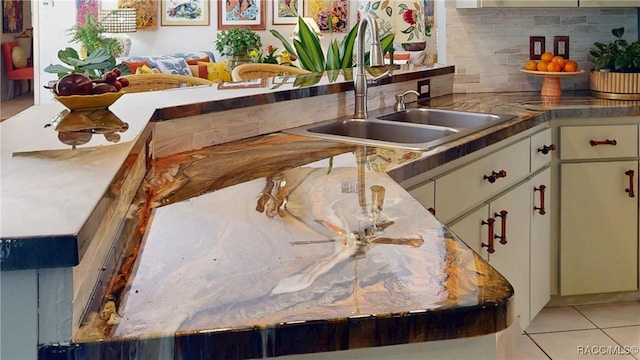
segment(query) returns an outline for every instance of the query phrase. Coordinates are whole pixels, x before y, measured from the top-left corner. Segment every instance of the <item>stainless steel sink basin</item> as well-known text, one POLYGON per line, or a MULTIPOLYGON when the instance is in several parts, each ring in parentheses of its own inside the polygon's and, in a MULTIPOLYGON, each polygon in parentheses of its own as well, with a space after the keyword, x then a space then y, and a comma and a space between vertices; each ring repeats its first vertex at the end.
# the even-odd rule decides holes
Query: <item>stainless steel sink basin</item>
POLYGON ((422 108, 415 108, 363 120, 357 119, 334 120, 286 130, 285 133, 308 136, 325 139, 374 146, 394 147, 415 150, 429 150, 448 142, 511 119, 516 117, 512 115, 500 115, 422 108))
POLYGON ((458 132, 458 130, 452 128, 437 126, 398 126, 398 124, 368 120, 343 120, 345 121, 334 122, 309 128, 308 132, 315 133, 351 137, 362 139, 399 143, 406 144, 430 142, 458 132))
POLYGON ((439 126, 443 126, 460 129, 471 129, 480 130, 516 117, 512 115, 502 115, 481 113, 447 110, 424 108, 412 108, 406 110, 385 115, 379 116, 378 119, 392 121, 439 126))

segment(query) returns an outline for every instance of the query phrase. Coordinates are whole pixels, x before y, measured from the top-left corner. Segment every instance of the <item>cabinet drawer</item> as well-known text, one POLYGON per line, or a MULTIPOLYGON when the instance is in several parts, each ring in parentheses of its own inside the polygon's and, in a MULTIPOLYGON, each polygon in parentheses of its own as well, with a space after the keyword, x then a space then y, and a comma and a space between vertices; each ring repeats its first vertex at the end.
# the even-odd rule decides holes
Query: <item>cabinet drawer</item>
POLYGON ((531 139, 527 138, 480 159, 470 163, 435 180, 435 205, 436 215, 439 220, 446 223, 490 197, 506 189, 527 176, 529 172, 530 144, 531 139), (506 171, 506 177, 498 178, 493 183, 484 178, 502 170, 506 171))
POLYGON ((531 136, 530 158, 531 160, 531 172, 534 172, 549 164, 553 153, 556 149, 556 145, 552 143, 552 138, 551 129, 549 128, 531 136))
POLYGON ((613 125, 611 126, 569 126, 560 128, 560 157, 562 160, 581 159, 599 159, 610 158, 633 157, 637 156, 638 152, 638 129, 637 125, 613 125))

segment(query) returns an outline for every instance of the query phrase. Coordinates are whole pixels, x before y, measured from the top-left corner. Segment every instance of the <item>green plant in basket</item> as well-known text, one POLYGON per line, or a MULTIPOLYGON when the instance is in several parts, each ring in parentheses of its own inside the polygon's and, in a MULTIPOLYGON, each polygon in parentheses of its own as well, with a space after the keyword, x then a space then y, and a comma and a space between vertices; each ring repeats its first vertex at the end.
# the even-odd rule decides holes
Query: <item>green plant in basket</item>
POLYGON ((616 39, 608 43, 595 42, 593 47, 589 53, 589 59, 593 62, 595 71, 628 72, 640 72, 640 40, 630 43, 623 39, 624 31, 624 27, 612 29, 612 34, 616 39))
POLYGON ((217 39, 215 45, 216 50, 223 56, 248 56, 249 52, 255 49, 260 49, 261 45, 262 45, 260 35, 247 28, 237 28, 232 28, 228 30, 217 32, 217 39))

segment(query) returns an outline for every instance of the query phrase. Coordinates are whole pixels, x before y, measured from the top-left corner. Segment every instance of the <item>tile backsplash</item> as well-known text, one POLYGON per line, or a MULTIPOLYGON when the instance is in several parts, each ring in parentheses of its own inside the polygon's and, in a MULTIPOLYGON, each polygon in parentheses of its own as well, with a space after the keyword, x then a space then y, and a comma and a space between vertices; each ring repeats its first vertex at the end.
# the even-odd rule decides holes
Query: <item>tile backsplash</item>
MULTIPOLYGON (((529 36, 545 36, 546 51, 553 52, 553 37, 557 35, 570 37, 569 45, 570 56, 579 63, 581 69, 590 70, 592 65, 588 60, 588 53, 594 42, 607 42, 612 40, 611 29, 624 26, 626 41, 634 41, 638 39, 638 10, 634 8, 498 8, 464 9, 446 8, 447 64, 455 65, 454 92, 461 93, 507 91, 540 91, 543 78, 522 73, 518 71, 529 57, 529 36)), ((589 88, 587 71, 584 75, 561 79, 562 88, 568 90, 580 90, 589 88)))

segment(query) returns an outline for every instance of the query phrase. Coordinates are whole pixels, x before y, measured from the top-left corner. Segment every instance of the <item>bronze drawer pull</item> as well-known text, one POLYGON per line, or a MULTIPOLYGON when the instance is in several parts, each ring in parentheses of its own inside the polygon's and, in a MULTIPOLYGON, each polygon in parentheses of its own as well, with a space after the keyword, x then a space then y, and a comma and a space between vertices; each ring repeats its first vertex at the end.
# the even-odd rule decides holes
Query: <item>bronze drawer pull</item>
POLYGON ((615 146, 617 145, 617 141, 615 139, 611 140, 607 139, 603 141, 590 140, 589 142, 591 146, 602 145, 610 145, 615 146))
POLYGON ((551 151, 555 151, 557 148, 555 144, 550 144, 552 145, 545 145, 542 147, 537 149, 537 151, 542 153, 542 154, 546 155, 551 151))
POLYGON ((484 175, 483 178, 484 179, 491 183, 494 183, 497 179, 502 178, 507 176, 507 172, 505 170, 501 170, 497 172, 493 170, 491 175, 484 175))

